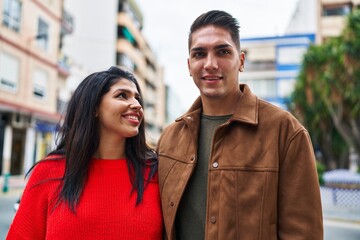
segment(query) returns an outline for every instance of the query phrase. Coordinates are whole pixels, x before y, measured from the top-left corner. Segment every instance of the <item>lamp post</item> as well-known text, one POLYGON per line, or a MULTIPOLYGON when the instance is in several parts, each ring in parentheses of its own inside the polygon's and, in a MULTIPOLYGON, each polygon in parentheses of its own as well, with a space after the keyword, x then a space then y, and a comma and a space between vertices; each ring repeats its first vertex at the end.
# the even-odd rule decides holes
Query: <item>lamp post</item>
POLYGON ((9 180, 10 174, 8 173, 6 173, 4 178, 4 182, 2 190, 3 194, 4 193, 8 192, 9 188, 9 180))
POLYGON ((358 170, 358 158, 359 158, 357 153, 356 152, 353 147, 350 148, 349 161, 349 170, 354 173, 356 173, 358 170))

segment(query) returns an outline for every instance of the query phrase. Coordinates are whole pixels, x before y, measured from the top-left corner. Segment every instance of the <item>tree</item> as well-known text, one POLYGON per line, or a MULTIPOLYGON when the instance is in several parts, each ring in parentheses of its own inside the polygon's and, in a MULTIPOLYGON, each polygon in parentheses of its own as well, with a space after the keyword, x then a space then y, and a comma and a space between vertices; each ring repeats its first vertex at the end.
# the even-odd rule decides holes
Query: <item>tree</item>
POLYGON ((312 137, 315 147, 324 155, 324 162, 326 166, 331 168, 338 167, 345 167, 347 162, 345 162, 350 148, 354 149, 356 153, 360 156, 360 9, 350 14, 347 18, 347 23, 340 37, 328 39, 324 44, 310 46, 307 52, 304 56, 302 68, 299 74, 293 95, 293 104, 290 108, 295 115, 300 118, 308 129, 312 137))

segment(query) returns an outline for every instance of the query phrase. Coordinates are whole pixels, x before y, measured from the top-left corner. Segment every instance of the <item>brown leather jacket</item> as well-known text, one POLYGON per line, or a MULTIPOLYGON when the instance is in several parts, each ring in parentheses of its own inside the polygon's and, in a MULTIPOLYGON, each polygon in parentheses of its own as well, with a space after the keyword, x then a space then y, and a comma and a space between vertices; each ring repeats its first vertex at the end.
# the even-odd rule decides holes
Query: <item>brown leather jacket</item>
MULTIPOLYGON (((323 240, 322 209, 314 153, 307 130, 290 114, 254 96, 246 85, 240 85, 243 94, 236 106, 236 110, 228 122, 220 126, 215 132, 209 166, 206 213, 205 240, 220 240, 238 239, 247 240, 266 240, 281 239, 298 240, 302 239, 313 240, 323 240)), ((199 97, 186 114, 179 118, 175 122, 165 129, 158 143, 159 167, 159 180, 163 213, 167 239, 171 240, 175 239, 174 230, 175 217, 182 195, 197 162, 197 142, 199 130, 200 115, 202 110, 199 97)))

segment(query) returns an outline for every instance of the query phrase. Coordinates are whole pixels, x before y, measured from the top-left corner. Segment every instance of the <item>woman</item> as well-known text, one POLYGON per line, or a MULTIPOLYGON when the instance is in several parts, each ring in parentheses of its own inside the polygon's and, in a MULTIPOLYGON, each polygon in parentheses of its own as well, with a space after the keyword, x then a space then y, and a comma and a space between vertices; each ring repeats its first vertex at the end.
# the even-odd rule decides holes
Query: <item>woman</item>
POLYGON ((112 67, 108 70, 91 74, 82 81, 75 91, 69 102, 65 118, 59 133, 59 143, 56 149, 43 160, 35 164, 23 194, 19 208, 7 235, 7 240, 32 239, 70 240, 85 239, 140 239, 159 240, 162 236, 162 218, 157 177, 157 161, 155 153, 147 145, 145 140, 144 115, 140 88, 133 75, 116 67, 112 67))

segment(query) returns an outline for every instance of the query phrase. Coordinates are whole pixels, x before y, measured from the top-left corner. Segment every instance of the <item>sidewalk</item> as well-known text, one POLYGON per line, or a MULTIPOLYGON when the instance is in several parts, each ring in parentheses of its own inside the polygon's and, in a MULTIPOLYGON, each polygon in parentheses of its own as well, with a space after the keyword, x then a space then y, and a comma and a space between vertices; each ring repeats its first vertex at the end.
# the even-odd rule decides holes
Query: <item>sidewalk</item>
POLYGON ((24 177, 24 175, 17 175, 15 176, 10 176, 8 179, 8 186, 7 192, 4 192, 4 184, 5 178, 4 176, 0 176, 0 196, 3 195, 15 195, 20 196, 22 193, 26 183, 26 181, 24 177))
MULTIPOLYGON (((347 222, 351 222, 360 225, 360 207, 354 207, 356 206, 351 207, 339 206, 335 205, 323 198, 323 218, 329 220, 342 221, 347 222)), ((13 176, 9 177, 8 182, 8 191, 4 193, 3 191, 4 181, 4 176, 0 176, 0 196, 5 195, 19 196, 20 197, 23 191, 26 182, 23 175, 19 175, 17 176, 13 176)))
POLYGON ((325 219, 332 220, 349 222, 356 223, 360 225, 360 208, 358 207, 348 207, 340 206, 328 205, 324 205, 323 208, 323 218, 325 219))
POLYGON ((323 217, 324 219, 340 221, 349 222, 355 223, 360 225, 360 189, 346 189, 326 187, 321 187, 321 194, 323 213, 323 217))

